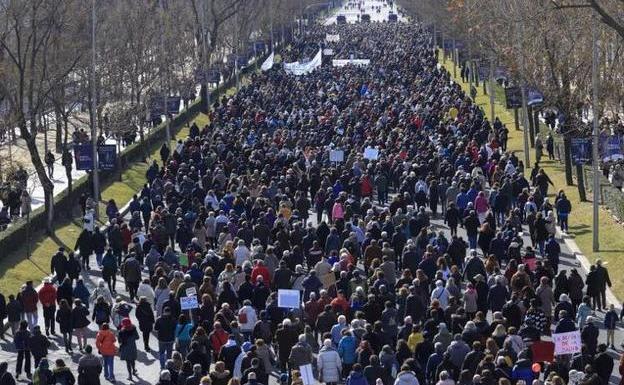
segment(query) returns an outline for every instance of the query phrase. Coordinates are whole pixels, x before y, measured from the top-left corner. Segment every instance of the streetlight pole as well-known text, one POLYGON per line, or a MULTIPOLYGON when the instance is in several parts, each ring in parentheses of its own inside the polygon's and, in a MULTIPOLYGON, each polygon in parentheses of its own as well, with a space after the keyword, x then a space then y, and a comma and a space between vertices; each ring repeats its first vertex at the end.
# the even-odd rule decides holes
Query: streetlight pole
POLYGON ((166 143, 169 147, 171 140, 169 123, 170 123, 168 112, 168 92, 167 81, 166 54, 164 37, 165 31, 165 21, 166 23, 165 10, 163 0, 159 0, 161 11, 161 20, 160 37, 162 56, 162 61, 164 61, 160 64, 166 68, 161 74, 161 86, 164 93, 164 105, 165 123, 166 143))
POLYGON ((599 59, 596 24, 596 21, 592 22, 592 101, 593 123, 593 142, 592 146, 593 158, 592 162, 593 176, 593 252, 599 251, 599 209, 600 187, 599 158, 598 144, 599 140, 598 107, 598 90, 599 84, 598 71, 599 59))
POLYGON ((208 59, 208 46, 207 42, 208 34, 207 30, 206 13, 205 7, 207 2, 202 0, 201 13, 202 22, 201 20, 202 33, 202 38, 203 58, 202 62, 203 74, 204 85, 206 94, 206 112, 208 112, 210 105, 210 94, 208 76, 208 70, 209 66, 208 59))
POLYGON ((524 20, 521 20, 519 35, 517 36, 520 50, 519 55, 520 59, 521 81, 522 106, 523 114, 523 136, 525 168, 526 169, 530 168, 529 137, 529 125, 527 103, 527 96, 525 72, 525 62, 523 50, 524 46, 523 42, 524 28, 524 20))
POLYGON ((495 63, 493 55, 490 59, 489 78, 490 87, 489 94, 490 104, 491 124, 494 124, 495 118, 495 72, 494 67, 495 63))
POLYGON ((92 169, 93 189, 93 197, 95 205, 94 216, 95 221, 99 218, 99 194, 100 190, 99 181, 99 170, 97 144, 96 111, 97 107, 95 81, 96 81, 96 4, 96 0, 92 0, 92 14, 91 47, 92 55, 90 76, 91 84, 90 88, 91 96, 91 128, 92 150, 93 165, 92 169))

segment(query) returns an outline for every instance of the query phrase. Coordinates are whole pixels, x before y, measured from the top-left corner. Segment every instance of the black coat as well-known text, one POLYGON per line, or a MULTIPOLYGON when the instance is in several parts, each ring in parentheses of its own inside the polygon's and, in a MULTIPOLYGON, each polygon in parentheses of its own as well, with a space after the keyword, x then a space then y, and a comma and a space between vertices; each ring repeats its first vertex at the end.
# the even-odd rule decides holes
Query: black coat
POLYGON ((154 313, 149 303, 147 302, 142 302, 138 304, 138 305, 135 311, 136 317, 139 323, 139 329, 143 332, 151 332, 152 329, 155 322, 154 313))

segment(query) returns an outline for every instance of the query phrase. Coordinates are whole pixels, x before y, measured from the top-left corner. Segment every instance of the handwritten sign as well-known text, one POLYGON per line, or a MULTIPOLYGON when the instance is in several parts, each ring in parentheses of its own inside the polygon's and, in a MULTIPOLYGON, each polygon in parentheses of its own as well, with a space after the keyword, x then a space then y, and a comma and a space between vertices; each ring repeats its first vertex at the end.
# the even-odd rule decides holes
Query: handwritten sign
POLYGON ((181 297, 180 300, 181 310, 187 310, 194 309, 199 307, 198 303, 197 296, 189 296, 187 297, 181 297))
POLYGON ((316 382, 313 375, 312 369, 312 365, 311 364, 308 364, 304 365, 300 365, 299 368, 301 376, 302 381, 304 385, 312 385, 316 382))
POLYGON ((197 291, 195 287, 190 287, 185 290, 185 292, 187 297, 196 296, 197 296, 197 291))
POLYGON ((580 331, 572 331, 574 332, 561 333, 557 333, 552 335, 552 339, 555 345, 554 355, 566 355, 581 352, 581 344, 582 346, 580 331))
POLYGON ((324 290, 325 289, 327 289, 334 285, 335 285, 336 281, 335 273, 331 272, 320 277, 320 281, 322 282, 324 290))
POLYGON ((375 148, 371 147, 367 147, 364 151, 364 158, 366 159, 373 160, 377 160, 379 156, 379 150, 375 148))
POLYGON ((339 163, 344 161, 344 151, 342 150, 331 150, 330 153, 330 161, 339 163))
POLYGON ((300 290, 282 289, 278 289, 278 307, 283 308, 300 308, 300 290))

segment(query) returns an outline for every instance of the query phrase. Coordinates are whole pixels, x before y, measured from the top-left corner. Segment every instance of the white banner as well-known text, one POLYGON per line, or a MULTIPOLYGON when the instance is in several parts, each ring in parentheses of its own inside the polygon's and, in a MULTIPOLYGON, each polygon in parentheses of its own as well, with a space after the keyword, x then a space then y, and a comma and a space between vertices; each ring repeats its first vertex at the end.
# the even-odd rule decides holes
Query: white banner
POLYGON ((338 34, 326 34, 326 39, 325 37, 326 42, 339 42, 340 40, 340 35, 338 34))
POLYGON ((552 334, 552 339, 555 345, 554 355, 564 355, 577 353, 582 351, 581 350, 582 343, 581 338, 580 331, 572 331, 574 332, 560 333, 552 334))
POLYGON ((266 71, 270 70, 273 66, 274 62, 274 52, 272 52, 263 63, 262 62, 261 69, 262 71, 266 71))
POLYGON ((303 63, 298 62, 288 63, 284 63, 284 69, 287 73, 292 74, 298 76, 307 74, 311 72, 322 65, 322 51, 323 50, 319 49, 316 55, 311 61, 303 63))
POLYGON ((370 64, 370 59, 334 59, 331 64, 335 67, 341 67, 349 64, 352 65, 366 66, 370 64))
POLYGON ((330 48, 327 48, 323 49, 323 55, 328 56, 330 56, 334 54, 334 50, 330 48))

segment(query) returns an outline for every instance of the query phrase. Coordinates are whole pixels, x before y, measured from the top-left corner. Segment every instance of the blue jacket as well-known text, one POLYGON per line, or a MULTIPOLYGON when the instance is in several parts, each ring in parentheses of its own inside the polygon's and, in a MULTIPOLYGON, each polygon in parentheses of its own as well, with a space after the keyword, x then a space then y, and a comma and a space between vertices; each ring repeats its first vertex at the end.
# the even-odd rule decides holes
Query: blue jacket
POLYGON ((614 310, 609 310, 605 315, 604 321, 604 325, 606 329, 615 329, 618 319, 618 315, 616 311, 614 310))
POLYGON ((367 379, 364 377, 362 372, 356 371, 351 371, 351 372, 346 381, 345 385, 369 385, 367 379))
POLYGON ((343 336, 338 345, 338 352, 344 364, 355 364, 357 357, 356 353, 357 343, 356 338, 352 336, 343 336))

